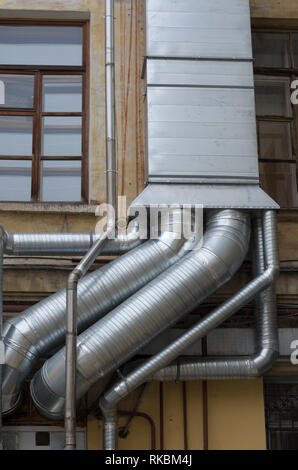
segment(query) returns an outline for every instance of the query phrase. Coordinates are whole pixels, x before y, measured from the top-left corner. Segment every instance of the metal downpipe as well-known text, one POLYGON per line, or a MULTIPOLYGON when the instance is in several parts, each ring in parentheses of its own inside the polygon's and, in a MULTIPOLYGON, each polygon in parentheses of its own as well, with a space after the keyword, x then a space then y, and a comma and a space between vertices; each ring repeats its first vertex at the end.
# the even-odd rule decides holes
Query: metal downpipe
MULTIPOLYGON (((262 228, 259 222, 255 225, 255 241, 259 250, 259 256, 256 262, 258 277, 236 294, 224 304, 198 323, 187 332, 159 353, 151 358, 116 384, 101 397, 99 404, 105 420, 114 416, 114 427, 110 422, 109 427, 115 430, 114 434, 109 433, 104 438, 104 450, 115 450, 117 446, 117 416, 116 407, 118 402, 143 382, 149 380, 175 380, 178 376, 180 380, 200 379, 205 378, 203 366, 206 359, 200 360, 201 370, 195 372, 196 363, 188 364, 187 363, 164 367, 182 353, 189 346, 215 328, 267 287, 273 285, 279 271, 278 266, 278 257, 276 229, 276 215, 268 210, 264 215, 265 245, 265 252, 267 268, 264 273, 264 264, 262 237, 261 239, 262 228)), ((276 333, 274 323, 275 312, 270 310, 269 306, 266 302, 267 297, 262 296, 266 300, 259 303, 262 307, 262 319, 258 320, 268 325, 259 329, 263 338, 267 337, 266 344, 266 352, 270 341, 273 353, 269 358, 261 352, 258 356, 258 360, 264 367, 264 356, 267 361, 267 366, 272 363, 276 353, 276 333), (273 335, 264 333, 269 329, 273 335)), ((244 367, 249 368, 246 377, 254 373, 250 370, 248 361, 244 361, 244 367)), ((229 360, 222 359, 222 366, 228 368, 229 360)), ((263 369, 258 368, 258 374, 262 373, 263 369)), ((267 291, 273 292, 270 287, 267 291)))
POLYGON ((107 204, 111 206, 110 208, 114 213, 107 216, 111 223, 110 228, 108 222, 108 228, 115 229, 118 220, 117 213, 117 169, 116 146, 115 106, 115 57, 114 22, 114 0, 106 0, 105 5, 105 108, 106 130, 106 178, 107 204))
POLYGON ((77 295, 78 281, 84 276, 100 253, 110 233, 105 231, 102 236, 93 246, 83 258, 76 268, 73 270, 68 279, 66 294, 66 368, 65 411, 65 450, 74 450, 76 447, 76 357, 77 335, 78 300, 77 295))
MULTIPOLYGON (((250 232, 249 213, 231 210, 224 210, 210 213, 202 247, 186 255, 78 337, 77 374, 77 399, 83 396, 91 385, 129 359, 140 349, 160 333, 184 316, 203 300, 231 279, 242 263, 248 248, 250 232)), ((31 382, 31 394, 35 404, 41 413, 50 418, 57 419, 63 415, 65 396, 64 359, 65 352, 63 348, 46 362, 40 371, 36 373, 31 382)))

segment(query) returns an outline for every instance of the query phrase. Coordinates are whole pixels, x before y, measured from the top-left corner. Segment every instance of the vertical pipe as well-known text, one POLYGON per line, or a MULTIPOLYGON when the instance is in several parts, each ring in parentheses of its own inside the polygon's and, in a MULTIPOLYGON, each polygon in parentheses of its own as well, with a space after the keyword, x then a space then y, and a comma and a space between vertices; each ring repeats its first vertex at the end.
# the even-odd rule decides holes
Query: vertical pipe
POLYGON ((66 292, 67 311, 66 324, 66 380, 65 403, 65 450, 72 450, 76 448, 76 368, 77 356, 76 352, 77 338, 77 303, 76 299, 77 295, 77 287, 78 279, 75 274, 71 273, 66 292))
POLYGON ((103 450, 118 450, 118 423, 117 406, 115 405, 107 411, 103 413, 104 418, 103 427, 103 450))
POLYGON ((107 204, 113 207, 113 214, 109 213, 108 216, 108 225, 107 229, 116 227, 117 215, 117 178, 116 143, 115 120, 115 70, 114 37, 114 0, 106 0, 105 23, 105 102, 106 124, 106 178, 107 204))
POLYGON ((105 243, 110 233, 109 231, 103 233, 83 258, 75 269, 69 275, 66 292, 66 344, 65 389, 65 450, 74 450, 76 447, 76 376, 77 354, 76 348, 77 344, 77 289, 79 279, 84 276, 99 254, 105 243))

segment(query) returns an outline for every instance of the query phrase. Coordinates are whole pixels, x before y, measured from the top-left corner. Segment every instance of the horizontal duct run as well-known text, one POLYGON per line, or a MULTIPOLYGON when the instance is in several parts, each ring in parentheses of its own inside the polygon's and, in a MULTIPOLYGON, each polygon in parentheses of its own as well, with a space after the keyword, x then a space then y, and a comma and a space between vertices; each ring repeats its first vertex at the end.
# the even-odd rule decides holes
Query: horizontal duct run
MULTIPOLYGON (((249 213, 225 210, 210 214, 204 236, 202 247, 189 253, 88 329, 78 337, 77 356, 77 400, 87 392, 91 385, 126 361, 152 339, 188 313, 207 297, 231 279, 242 263, 248 249, 250 233, 250 218, 249 213)), ((40 371, 36 373, 31 382, 31 393, 33 401, 41 414, 53 419, 58 419, 63 416, 65 396, 65 349, 62 349, 46 362, 40 371)))

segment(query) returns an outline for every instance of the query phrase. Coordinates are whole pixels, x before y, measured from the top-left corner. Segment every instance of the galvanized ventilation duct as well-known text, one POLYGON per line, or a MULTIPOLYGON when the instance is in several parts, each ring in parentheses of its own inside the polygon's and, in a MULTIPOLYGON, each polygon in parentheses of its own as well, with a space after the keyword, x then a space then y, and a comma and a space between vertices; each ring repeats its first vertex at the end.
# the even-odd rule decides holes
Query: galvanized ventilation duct
POLYGON ((279 271, 277 241, 276 218, 274 213, 270 211, 264 214, 264 247, 263 247, 262 224, 261 220, 257 219, 254 225, 254 242, 256 254, 253 258, 256 278, 221 306, 201 320, 189 330, 159 353, 125 376, 117 383, 104 393, 99 402, 104 418, 104 450, 115 450, 117 446, 117 403, 143 382, 151 380, 196 380, 206 378, 243 378, 258 377, 271 368, 274 361, 278 354, 278 343, 276 323, 276 309, 274 291, 274 283, 279 271), (206 358, 191 362, 184 362, 171 366, 163 367, 169 362, 182 353, 185 349, 217 327, 239 309, 254 298, 257 298, 256 312, 258 349, 252 358, 227 358, 223 359, 211 358, 206 358), (264 294, 260 293, 269 286, 264 294))
MULTIPOLYGON (((125 254, 102 268, 90 274, 78 283, 78 330, 82 331, 130 296, 170 266, 186 253, 182 247, 188 248, 184 239, 178 240, 175 231, 175 221, 172 216, 169 221, 169 226, 162 227, 162 233, 159 239, 149 241, 125 254)), ((4 337, 6 362, 3 380, 3 414, 13 412, 19 401, 22 384, 41 354, 45 353, 62 344, 65 338, 66 294, 64 289, 26 310, 22 315, 11 321, 7 322, 4 332, 4 337)), ((44 240, 40 233, 41 249, 46 250, 49 235, 44 234, 44 240)), ((32 243, 30 235, 26 240, 25 233, 22 237, 22 249, 32 243)), ((59 245, 59 237, 57 233, 57 245, 59 245)))
MULTIPOLYGON (((226 210, 210 214, 202 247, 189 253, 83 333, 78 337, 77 358, 77 399, 81 398, 96 381, 129 359, 142 347, 160 333, 189 312, 229 280, 241 265, 248 249, 250 233, 250 218, 248 212, 226 210)), ((63 415, 65 391, 65 349, 62 349, 45 363, 41 370, 36 374, 31 382, 31 395, 38 410, 44 415, 53 419, 60 419, 63 415)))
POLYGON ((278 205, 259 187, 259 176, 252 50, 249 0, 146 0, 146 51, 144 67, 146 74, 146 88, 148 137, 147 188, 133 201, 133 206, 156 204, 203 204, 205 208, 277 209, 278 205))
MULTIPOLYGON (((4 250, 6 254, 13 255, 25 255, 30 256, 34 255, 47 256, 57 256, 61 255, 70 256, 79 256, 83 255, 91 248, 95 241, 99 239, 100 234, 88 233, 14 233, 6 232, 5 237, 6 241, 4 250)), ((101 253, 105 255, 121 255, 138 246, 145 241, 138 237, 137 228, 132 224, 131 228, 125 236, 119 235, 114 239, 108 239, 103 248, 101 253)))
MULTIPOLYGON (((268 213, 265 222, 265 231, 267 251, 267 255, 265 260, 264 252, 261 220, 257 219, 254 226, 254 246, 253 259, 255 275, 270 281, 270 287, 256 297, 255 305, 256 343, 256 353, 251 357, 216 358, 208 357, 192 361, 183 361, 161 369, 154 375, 153 379, 161 381, 168 380, 172 380, 178 376, 181 380, 226 379, 234 379, 259 377, 266 373, 271 367, 278 355, 278 337, 276 303, 276 298, 274 281, 277 277, 279 270, 278 252, 277 243, 277 231, 274 225, 274 213, 268 213)), ((189 336, 189 343, 193 341, 193 337, 189 336)), ((199 331, 197 328, 197 339, 199 335, 199 331)))

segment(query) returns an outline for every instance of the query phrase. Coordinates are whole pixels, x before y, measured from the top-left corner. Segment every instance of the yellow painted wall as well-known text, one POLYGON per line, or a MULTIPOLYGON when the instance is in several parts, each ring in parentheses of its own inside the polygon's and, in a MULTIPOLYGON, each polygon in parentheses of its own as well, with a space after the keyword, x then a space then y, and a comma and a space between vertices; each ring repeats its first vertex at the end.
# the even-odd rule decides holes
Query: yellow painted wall
POLYGON ((264 409, 263 384, 262 378, 257 380, 242 380, 208 381, 208 415, 209 437, 209 449, 214 450, 262 450, 266 449, 265 419, 264 409))
MULTIPOLYGON (((264 413, 263 382, 261 378, 255 380, 241 380, 211 381, 207 382, 208 400, 208 438, 210 450, 266 450, 265 420, 264 413)), ((164 450, 184 450, 184 439, 182 393, 182 383, 177 384, 173 382, 165 382, 164 387, 164 412, 163 417, 164 425, 164 450)), ((186 382, 187 410, 187 434, 189 450, 203 450, 203 420, 202 381, 186 382)), ((128 438, 124 439, 119 438, 119 450, 140 449, 150 450, 150 428, 147 422, 138 417, 133 421, 128 438)), ((156 427, 157 449, 160 449, 159 390, 159 383, 150 383, 139 407, 139 411, 148 413, 152 418, 156 427)), ((88 448, 93 450, 102 449, 102 421, 90 415, 88 423, 88 448)), ((123 426, 127 419, 122 417, 119 420, 119 427, 123 426)))

